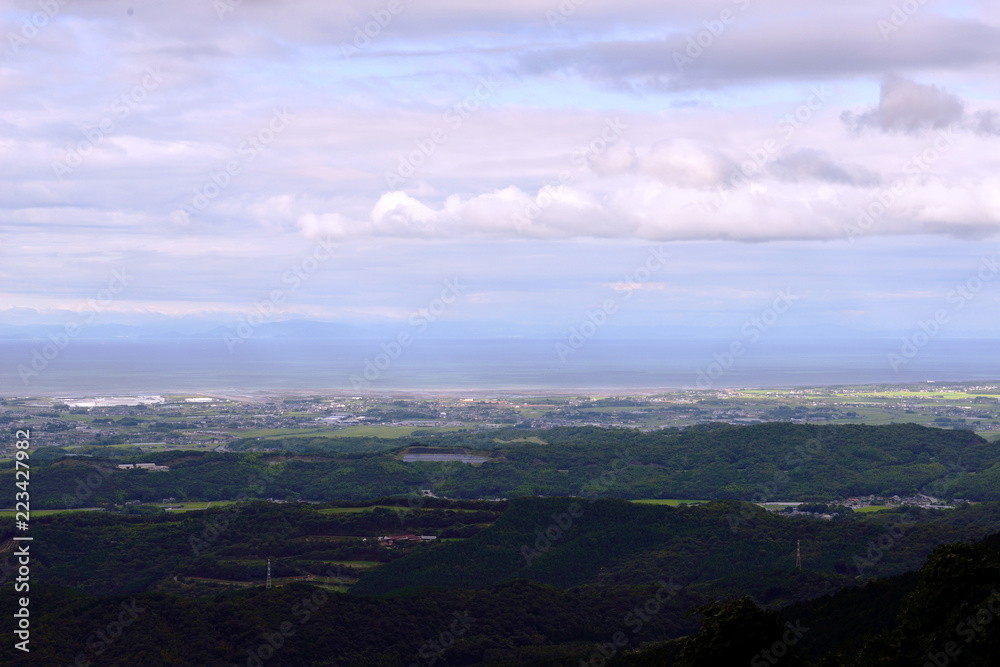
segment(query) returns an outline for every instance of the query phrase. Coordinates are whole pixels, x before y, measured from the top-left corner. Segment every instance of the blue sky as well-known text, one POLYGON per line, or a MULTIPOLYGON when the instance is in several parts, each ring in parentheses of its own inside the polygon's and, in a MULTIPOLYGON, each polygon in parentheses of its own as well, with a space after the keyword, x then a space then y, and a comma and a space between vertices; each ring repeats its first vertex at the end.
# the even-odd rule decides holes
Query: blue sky
MULTIPOLYGON (((997 254, 1000 223, 1000 7, 991 2, 927 2, 910 14, 893 14, 898 2, 787 0, 507 2, 497 6, 451 0, 348 2, 169 2, 0 2, 0 327, 57 326, 86 309, 119 270, 131 278, 100 310, 100 323, 230 325, 281 290, 268 318, 391 325, 428 306, 450 278, 468 287, 442 317, 459 331, 509 336, 565 331, 587 312, 629 286, 631 297, 602 336, 649 335, 648 327, 729 333, 786 289, 801 297, 782 325, 893 336, 929 316, 997 254), (671 258, 642 281, 633 279, 652 247, 671 258), (297 284, 287 274, 320 249, 324 259, 297 284)), ((947 336, 996 336, 998 292, 991 276, 949 323, 947 336)))

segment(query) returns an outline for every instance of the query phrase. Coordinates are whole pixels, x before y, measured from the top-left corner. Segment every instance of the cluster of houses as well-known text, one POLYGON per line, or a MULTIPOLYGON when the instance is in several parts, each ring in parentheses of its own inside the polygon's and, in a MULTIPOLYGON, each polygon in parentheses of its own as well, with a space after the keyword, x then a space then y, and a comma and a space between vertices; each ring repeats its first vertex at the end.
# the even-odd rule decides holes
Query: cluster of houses
POLYGON ((967 501, 963 499, 954 499, 954 504, 948 503, 936 498, 921 494, 905 498, 897 495, 883 497, 873 495, 858 497, 851 497, 841 501, 834 501, 834 504, 840 504, 853 509, 857 509, 873 505, 884 505, 889 507, 906 506, 914 506, 926 509, 951 509, 956 504, 967 501))
POLYGON ((116 467, 121 470, 140 469, 156 472, 164 471, 169 471, 169 466, 163 466, 152 463, 139 463, 135 464, 120 464, 116 467))
POLYGON ((419 535, 408 534, 410 535, 401 535, 381 536, 377 538, 380 545, 388 547, 392 547, 396 542, 417 541, 432 541, 438 538, 435 536, 419 535))

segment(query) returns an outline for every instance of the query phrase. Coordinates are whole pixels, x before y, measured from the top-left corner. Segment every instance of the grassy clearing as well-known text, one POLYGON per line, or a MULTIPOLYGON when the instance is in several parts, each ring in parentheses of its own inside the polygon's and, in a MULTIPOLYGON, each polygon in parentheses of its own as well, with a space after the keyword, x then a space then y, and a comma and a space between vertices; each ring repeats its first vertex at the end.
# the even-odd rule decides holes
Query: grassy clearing
MULTIPOLYGON (((93 511, 102 511, 103 508, 77 508, 73 509, 58 509, 36 510, 31 511, 31 516, 36 517, 74 512, 93 511)), ((17 515, 15 510, 2 509, 4 510, 0 510, 0 518, 13 518, 17 515)))
POLYGON ((248 587, 263 584, 256 582, 230 580, 210 578, 194 576, 179 577, 178 582, 182 584, 201 583, 210 583, 231 586, 248 587))
MULTIPOLYGON (((119 450, 140 447, 144 453, 150 453, 168 451, 180 451, 204 449, 217 447, 219 444, 207 443, 192 443, 182 444, 158 443, 150 445, 138 443, 122 443, 124 444, 106 445, 105 448, 112 450, 119 450)), ((68 451, 72 451, 88 445, 84 445, 63 447, 68 451)))
POLYGON ((349 567, 357 569, 370 569, 382 565, 378 562, 368 561, 322 561, 330 565, 349 567))
POLYGON ((355 507, 331 508, 316 510, 317 513, 324 514, 344 514, 368 512, 377 508, 390 509, 388 510, 397 509, 391 506, 379 505, 375 506, 355 507))
POLYGON ((401 503, 400 505, 394 506, 380 505, 357 507, 327 508, 316 510, 317 513, 326 514, 344 514, 368 512, 377 508, 392 510, 404 509, 408 511, 420 511, 438 512, 449 511, 457 513, 469 513, 481 511, 474 509, 443 507, 417 507, 411 508, 401 503))
POLYGON ((868 513, 877 512, 889 509, 892 509, 888 506, 882 505, 871 505, 869 506, 863 507, 855 509, 854 511, 860 513, 868 513))
MULTIPOLYGON (((333 437, 337 435, 341 432, 322 428, 312 429, 290 428, 279 428, 275 429, 250 429, 246 430, 232 429, 224 429, 232 435, 240 438, 263 437, 314 437, 320 435, 333 437)), ((222 429, 212 429, 215 430, 224 430, 222 429)))
POLYGON ((503 444, 522 443, 527 443, 527 442, 544 445, 548 444, 546 441, 536 436, 531 436, 531 437, 511 439, 512 440, 503 440, 494 438, 494 442, 503 444))
MULTIPOLYGON (((182 506, 184 511, 189 510, 201 510, 209 508, 209 502, 172 502, 170 503, 156 503, 159 505, 167 505, 173 507, 182 506)), ((172 511, 183 511, 181 510, 169 510, 172 511)))
POLYGON ((701 504, 710 501, 702 500, 674 499, 637 499, 629 501, 634 503, 660 505, 675 507, 683 505, 701 504))
POLYGON ((968 400, 970 401, 979 396, 984 396, 1000 398, 1000 395, 994 394, 984 394, 960 392, 948 392, 944 391, 936 392, 923 392, 908 390, 901 391, 870 392, 859 392, 848 394, 845 396, 868 397, 918 398, 929 399, 960 400, 968 400))
POLYGON ((350 586, 346 585, 337 585, 322 583, 318 583, 315 579, 312 584, 318 587, 335 592, 342 593, 348 593, 350 586))
POLYGON ((227 500, 223 501, 182 501, 166 503, 154 503, 158 505, 183 506, 183 510, 169 510, 173 512, 212 509, 232 505, 240 501, 227 500))
POLYGON ((328 434, 332 437, 368 437, 391 438, 401 438, 410 436, 415 430, 438 433, 457 431, 467 427, 392 426, 384 425, 361 425, 359 426, 349 426, 328 434))

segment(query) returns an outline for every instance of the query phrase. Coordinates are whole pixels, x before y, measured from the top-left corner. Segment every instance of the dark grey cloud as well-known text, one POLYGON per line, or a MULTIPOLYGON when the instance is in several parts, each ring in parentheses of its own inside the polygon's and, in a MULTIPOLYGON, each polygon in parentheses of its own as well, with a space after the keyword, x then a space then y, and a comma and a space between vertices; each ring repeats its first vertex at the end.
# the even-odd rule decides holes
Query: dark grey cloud
POLYGON ((987 110, 974 113, 969 120, 969 127, 978 134, 989 136, 1000 136, 1000 112, 993 110, 987 110))
POLYGON ((898 76, 889 76, 882 83, 879 104, 859 114, 848 111, 843 112, 842 119, 846 125, 857 131, 872 128, 887 132, 900 132, 913 133, 933 129, 941 129, 958 123, 965 114, 964 103, 959 97, 934 85, 918 83, 898 76))
POLYGON ((888 71, 911 71, 926 68, 961 69, 1000 61, 1000 28, 984 24, 936 17, 908 26, 890 40, 883 40, 875 27, 877 16, 861 17, 832 13, 825 15, 814 9, 808 19, 781 14, 764 17, 741 16, 716 37, 697 25, 688 32, 673 32, 663 39, 592 42, 570 47, 563 46, 536 48, 519 57, 518 70, 531 75, 570 74, 611 87, 651 92, 714 89, 772 81, 823 80, 878 75, 888 71), (701 34, 703 46, 694 42, 701 34))
POLYGON ((879 104, 861 112, 843 111, 840 118, 847 127, 856 132, 872 129, 887 133, 899 133, 916 134, 930 130, 956 127, 985 136, 1000 136, 1000 112, 991 108, 967 114, 966 104, 961 98, 936 85, 919 83, 899 76, 889 76, 882 83, 879 104))
POLYGON ((827 151, 809 148, 803 148, 781 157, 770 165, 769 171, 779 179, 790 182, 816 180, 847 185, 865 187, 876 185, 881 181, 878 175, 863 167, 856 165, 842 165, 837 163, 827 151))

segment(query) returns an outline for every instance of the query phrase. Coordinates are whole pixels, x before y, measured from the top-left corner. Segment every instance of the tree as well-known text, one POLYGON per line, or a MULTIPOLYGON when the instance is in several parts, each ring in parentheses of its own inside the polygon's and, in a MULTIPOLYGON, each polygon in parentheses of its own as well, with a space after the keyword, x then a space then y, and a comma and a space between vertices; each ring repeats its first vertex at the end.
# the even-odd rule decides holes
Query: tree
POLYGON ((722 602, 714 600, 693 610, 689 615, 697 613, 703 615, 702 626, 698 633, 684 640, 675 667, 716 667, 720 665, 744 665, 749 663, 755 667, 774 664, 777 660, 784 666, 791 667, 805 664, 794 646, 806 629, 782 625, 778 612, 762 610, 749 596, 722 602))

